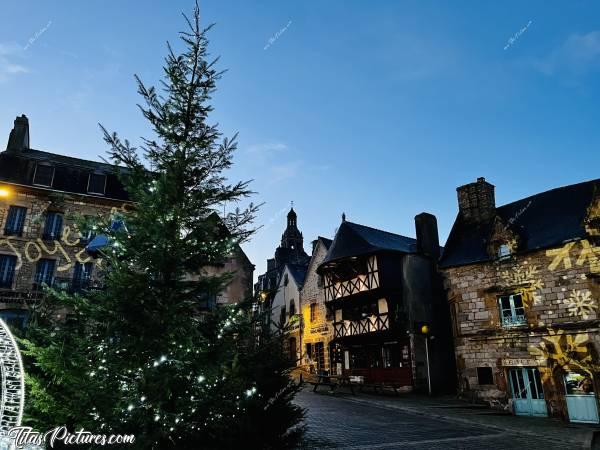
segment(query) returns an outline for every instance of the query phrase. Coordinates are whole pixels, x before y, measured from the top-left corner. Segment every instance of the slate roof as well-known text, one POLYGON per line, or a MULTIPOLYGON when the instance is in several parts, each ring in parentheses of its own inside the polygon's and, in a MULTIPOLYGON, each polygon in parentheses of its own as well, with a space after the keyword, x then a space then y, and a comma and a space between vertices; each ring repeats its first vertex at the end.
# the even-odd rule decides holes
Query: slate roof
POLYGON ((287 264, 287 266, 294 279, 299 287, 302 287, 306 276, 308 267, 305 265, 287 264))
POLYGON ((373 228, 347 221, 343 221, 339 228, 324 260, 320 266, 321 267, 333 261, 353 256, 358 256, 370 254, 380 251, 392 251, 406 253, 416 253, 416 239, 373 228))
POLYGON ((327 250, 329 250, 330 247, 333 241, 333 240, 320 236, 318 236, 317 240, 320 240, 324 245, 327 250))
POLYGON ((128 200, 128 196, 116 174, 114 166, 105 163, 80 159, 33 149, 23 149, 16 151, 5 151, 0 153, 0 181, 24 185, 33 185, 33 180, 36 164, 42 162, 51 164, 56 169, 51 189, 65 192, 86 194, 106 198, 128 200), (87 194, 88 177, 91 172, 106 174, 107 178, 105 195, 87 194))
MULTIPOLYGON (((600 189, 600 179, 585 182, 554 189, 531 196, 496 208, 496 214, 509 229, 517 234, 520 239, 518 253, 552 247, 571 240, 586 238, 586 231, 583 223, 587 213, 587 209, 594 198, 594 192, 600 189)), ((491 260, 487 252, 487 246, 493 230, 493 221, 480 225, 463 223, 459 214, 452 228, 440 261, 440 267, 458 266, 491 260)))

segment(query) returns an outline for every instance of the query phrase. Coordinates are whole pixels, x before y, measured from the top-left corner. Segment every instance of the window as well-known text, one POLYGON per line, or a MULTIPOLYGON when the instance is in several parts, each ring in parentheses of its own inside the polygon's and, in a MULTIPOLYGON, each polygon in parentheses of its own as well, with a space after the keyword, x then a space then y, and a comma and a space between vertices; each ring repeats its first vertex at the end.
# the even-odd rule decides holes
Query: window
POLYGON ((89 287, 91 279, 93 265, 92 261, 84 264, 76 263, 74 272, 73 281, 73 289, 77 291, 89 287))
POLYGON ((16 256, 10 255, 0 255, 0 288, 11 289, 12 285, 16 263, 17 259, 16 256))
POLYGON ((280 316, 280 325, 282 326, 285 324, 286 320, 286 309, 285 305, 281 307, 280 316))
POLYGON ((315 303, 311 303, 310 308, 310 321, 313 322, 314 322, 316 318, 316 314, 317 304, 315 303))
POLYGON ((37 264, 35 276, 35 282, 38 286, 44 284, 51 286, 53 281, 54 272, 55 266, 55 260, 47 259, 40 259, 37 264))
POLYGON ((287 272, 284 276, 284 286, 287 286, 289 282, 289 278, 287 272))
POLYGON ((26 215, 26 208, 17 206, 10 206, 9 209, 5 226, 4 234, 7 235, 21 236, 23 231, 24 224, 26 215))
POLYGON ((294 316, 296 312, 295 309, 295 303, 294 299, 291 299, 290 302, 289 315, 290 317, 294 316))
POLYGON ((311 343, 307 343, 306 346, 306 355, 309 359, 312 358, 312 345, 311 343))
POLYGON ((477 371, 478 383, 480 385, 493 385, 494 383, 493 376, 493 372, 491 367, 477 367, 477 371))
POLYGON ((52 240, 59 239, 62 231, 63 218, 61 214, 54 212, 48 212, 46 218, 45 225, 43 233, 43 240, 52 240))
POLYGON ((53 179, 54 175, 54 167, 47 165, 37 164, 35 170, 33 184, 35 185, 48 186, 52 186, 53 179))
POLYGON ((96 194, 104 195, 106 186, 106 175, 102 174, 91 173, 89 176, 87 192, 89 193, 96 194))
POLYGON ((509 245, 505 244, 501 244, 498 249, 498 258, 501 259, 505 259, 511 256, 511 250, 509 245))
POLYGON ((526 324, 522 295, 520 293, 498 297, 498 300, 500 311, 501 322, 503 327, 508 327, 524 325, 526 324))

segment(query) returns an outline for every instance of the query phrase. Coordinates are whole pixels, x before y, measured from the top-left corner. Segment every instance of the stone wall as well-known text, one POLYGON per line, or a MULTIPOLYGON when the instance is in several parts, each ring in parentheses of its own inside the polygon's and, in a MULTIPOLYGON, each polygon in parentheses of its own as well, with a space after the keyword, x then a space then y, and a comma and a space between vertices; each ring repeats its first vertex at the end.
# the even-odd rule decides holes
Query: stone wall
POLYGON ((72 280, 76 262, 82 263, 94 262, 93 276, 102 263, 101 258, 94 259, 84 251, 84 244, 80 242, 80 236, 76 226, 76 215, 102 216, 106 217, 112 211, 124 211, 123 203, 109 200, 77 195, 58 195, 49 191, 26 189, 13 191, 10 197, 0 199, 0 253, 17 256, 16 269, 13 284, 13 290, 30 290, 33 286, 36 264, 41 258, 56 259, 55 278, 72 280), (26 216, 22 236, 5 236, 4 231, 8 210, 11 205, 27 208, 26 216), (50 241, 42 239, 46 215, 48 211, 60 212, 63 216, 63 230, 60 238, 50 241))
POLYGON ((327 320, 327 310, 325 304, 325 291, 319 275, 315 272, 317 268, 325 258, 327 250, 321 241, 319 240, 316 245, 310 262, 304 283, 300 294, 302 315, 303 331, 302 339, 303 347, 302 352, 303 356, 302 360, 302 364, 309 367, 312 363, 316 371, 316 360, 309 361, 306 352, 306 344, 311 344, 314 348, 314 344, 322 341, 324 349, 324 370, 330 370, 329 343, 333 336, 333 322, 327 320), (315 315, 313 320, 311 320, 311 304, 316 304, 315 315))
POLYGON ((567 243, 559 247, 512 256, 504 260, 445 269, 444 274, 453 318, 459 385, 462 393, 470 393, 490 402, 507 402, 511 394, 506 377, 510 366, 534 366, 539 368, 550 415, 565 416, 564 391, 561 374, 571 370, 596 370, 598 362, 597 354, 600 349, 598 302, 600 295, 600 248, 585 240, 567 243), (498 296, 521 292, 525 309, 526 323, 520 326, 503 327, 498 304, 498 296), (490 385, 478 385, 477 367, 492 367, 494 383, 490 385))

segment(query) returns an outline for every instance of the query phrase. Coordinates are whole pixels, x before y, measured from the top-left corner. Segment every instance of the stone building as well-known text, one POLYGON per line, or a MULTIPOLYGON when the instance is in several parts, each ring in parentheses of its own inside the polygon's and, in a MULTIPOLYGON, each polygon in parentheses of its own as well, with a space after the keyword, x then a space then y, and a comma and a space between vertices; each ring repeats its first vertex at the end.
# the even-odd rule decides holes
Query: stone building
POLYGON ((452 316, 460 392, 513 410, 517 415, 556 416, 573 421, 598 423, 599 360, 600 341, 598 307, 600 271, 600 179, 555 189, 496 207, 494 186, 481 177, 475 182, 457 188, 459 212, 447 242, 440 264, 445 280, 452 316))
MULTIPOLYGON (((33 149, 30 145, 29 121, 25 115, 16 118, 6 150, 0 153, 0 316, 15 326, 26 325, 29 304, 42 296, 42 284, 73 291, 97 287, 102 258, 92 256, 86 249, 94 235, 92 230, 77 230, 76 220, 79 216, 104 217, 117 214, 125 214, 131 203, 112 166, 108 164, 80 159, 33 149)), ((240 248, 224 266, 207 270, 222 271, 226 268, 235 271, 234 279, 222 297, 234 302, 240 292, 251 293, 252 283, 252 266, 240 248)))
POLYGON ((317 270, 324 280, 325 303, 333 318, 333 336, 330 342, 330 362, 333 373, 362 377, 366 384, 384 385, 407 390, 427 390, 430 381, 432 391, 447 391, 453 388, 454 377, 447 376, 449 370, 453 371, 454 362, 447 306, 437 268, 437 261, 440 253, 436 218, 430 214, 424 213, 415 217, 417 239, 407 237, 343 220, 327 253, 317 270))
POLYGON ((324 260, 332 242, 331 240, 323 237, 318 237, 313 243, 313 250, 304 281, 300 292, 301 324, 302 329, 301 342, 303 346, 302 353, 301 365, 311 373, 330 372, 330 365, 329 345, 333 335, 333 326, 332 317, 325 304, 325 295, 323 277, 317 273, 317 269, 324 260))

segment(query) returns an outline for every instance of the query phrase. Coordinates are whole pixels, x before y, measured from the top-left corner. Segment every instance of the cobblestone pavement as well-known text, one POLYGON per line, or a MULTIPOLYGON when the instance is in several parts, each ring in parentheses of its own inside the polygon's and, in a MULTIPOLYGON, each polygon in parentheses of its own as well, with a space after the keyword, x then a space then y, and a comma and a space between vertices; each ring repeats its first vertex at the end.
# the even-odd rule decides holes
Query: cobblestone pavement
POLYGON ((297 394, 296 402, 307 410, 307 431, 305 449, 327 449, 331 448, 362 449, 515 449, 523 450, 532 449, 581 449, 591 431, 590 427, 565 424, 556 420, 545 418, 532 418, 508 416, 453 400, 434 400, 414 397, 400 398, 362 394, 354 396, 340 394, 316 393, 306 389, 297 394))

